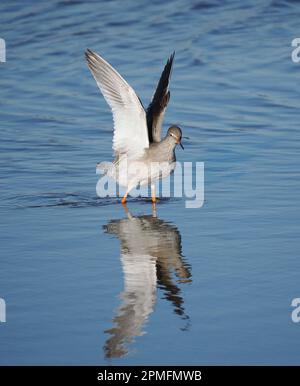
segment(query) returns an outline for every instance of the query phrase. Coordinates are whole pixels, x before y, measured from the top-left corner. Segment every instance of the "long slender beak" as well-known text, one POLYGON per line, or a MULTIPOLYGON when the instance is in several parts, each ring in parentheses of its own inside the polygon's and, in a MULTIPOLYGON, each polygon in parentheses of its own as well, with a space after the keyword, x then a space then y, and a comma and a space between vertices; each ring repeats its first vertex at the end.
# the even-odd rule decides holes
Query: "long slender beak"
POLYGON ((184 147, 180 141, 179 144, 184 151, 184 147))

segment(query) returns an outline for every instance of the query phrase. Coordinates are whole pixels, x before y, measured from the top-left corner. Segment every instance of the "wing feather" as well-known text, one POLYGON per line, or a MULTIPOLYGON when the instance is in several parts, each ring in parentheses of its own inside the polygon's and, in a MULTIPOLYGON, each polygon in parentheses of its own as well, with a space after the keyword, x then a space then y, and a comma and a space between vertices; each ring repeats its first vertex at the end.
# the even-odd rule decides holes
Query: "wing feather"
POLYGON ((113 115, 114 125, 113 148, 116 155, 125 154, 136 159, 143 155, 144 149, 149 147, 149 141, 146 118, 146 114, 139 98, 131 87, 112 66, 99 55, 88 49, 85 54, 88 65, 94 77, 99 88, 108 104, 111 108, 113 115))
POLYGON ((147 109, 147 123, 149 139, 150 143, 153 142, 159 142, 161 139, 161 130, 164 117, 167 106, 170 98, 169 85, 172 68, 175 52, 169 57, 160 78, 155 92, 151 102, 147 109))

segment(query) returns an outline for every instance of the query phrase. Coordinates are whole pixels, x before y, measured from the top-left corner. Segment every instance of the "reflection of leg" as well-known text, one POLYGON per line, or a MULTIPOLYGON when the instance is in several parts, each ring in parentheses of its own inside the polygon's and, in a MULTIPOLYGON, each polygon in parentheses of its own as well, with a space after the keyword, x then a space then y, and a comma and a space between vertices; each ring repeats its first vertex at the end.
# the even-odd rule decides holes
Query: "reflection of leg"
POLYGON ((151 184, 151 190, 152 202, 155 203, 156 203, 157 199, 156 201, 156 193, 155 184, 151 184))
POLYGON ((126 199, 128 195, 129 191, 127 191, 121 201, 122 204, 125 204, 126 203, 126 199))
POLYGON ((126 203, 122 203, 123 209, 124 207, 125 212, 127 215, 128 219, 132 219, 133 217, 129 211, 126 205, 126 203))
POLYGON ((152 216, 156 218, 157 216, 156 204, 154 201, 152 204, 152 216))

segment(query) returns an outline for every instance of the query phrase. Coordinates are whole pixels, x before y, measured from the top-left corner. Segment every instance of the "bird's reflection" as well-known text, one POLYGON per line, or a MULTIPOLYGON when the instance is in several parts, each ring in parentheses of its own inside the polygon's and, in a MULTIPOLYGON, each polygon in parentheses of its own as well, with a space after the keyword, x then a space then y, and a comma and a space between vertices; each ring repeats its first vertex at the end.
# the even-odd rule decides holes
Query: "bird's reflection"
POLYGON ((117 315, 113 320, 114 327, 106 331, 109 335, 104 347, 106 358, 114 358, 123 356, 129 351, 128 346, 135 337, 143 334, 143 326, 152 312, 156 301, 157 286, 163 291, 165 299, 171 302, 174 312, 186 321, 184 329, 188 329, 189 319, 184 307, 184 300, 179 284, 191 281, 191 268, 185 261, 182 254, 181 237, 177 228, 172 224, 157 218, 155 212, 151 215, 145 215, 137 217, 133 217, 126 208, 127 218, 111 221, 103 227, 107 233, 115 235, 119 238, 121 251, 120 255, 124 276, 124 290, 121 295, 122 304, 118 310, 117 315))

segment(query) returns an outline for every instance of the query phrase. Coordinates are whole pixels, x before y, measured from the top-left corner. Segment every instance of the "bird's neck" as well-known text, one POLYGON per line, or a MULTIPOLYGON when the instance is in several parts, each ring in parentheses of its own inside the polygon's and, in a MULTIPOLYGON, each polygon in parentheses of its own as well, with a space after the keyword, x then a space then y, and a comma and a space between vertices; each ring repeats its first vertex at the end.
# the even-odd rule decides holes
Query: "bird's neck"
POLYGON ((168 135, 161 141, 160 145, 162 150, 162 151, 165 155, 169 154, 170 155, 170 159, 174 159, 175 157, 175 151, 176 143, 175 143, 173 138, 168 135))
POLYGON ((165 146, 165 148, 171 149, 169 150, 174 149, 175 149, 176 145, 176 144, 174 140, 170 135, 166 135, 164 139, 160 142, 165 146))

